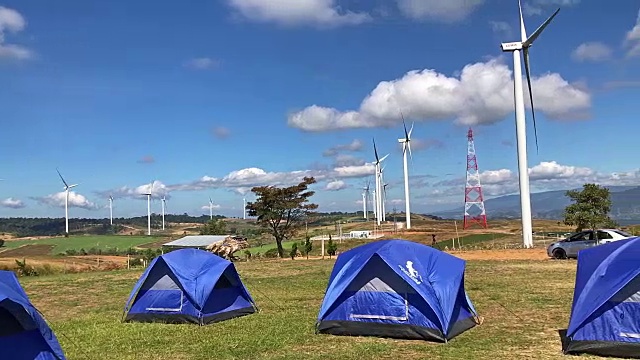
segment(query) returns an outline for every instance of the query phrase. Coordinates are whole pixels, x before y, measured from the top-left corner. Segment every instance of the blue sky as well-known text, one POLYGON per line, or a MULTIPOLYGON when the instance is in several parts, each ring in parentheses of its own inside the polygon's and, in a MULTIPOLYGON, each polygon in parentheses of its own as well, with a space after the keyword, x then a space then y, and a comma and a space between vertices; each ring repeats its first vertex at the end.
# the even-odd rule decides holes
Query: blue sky
MULTIPOLYGON (((323 211, 361 209, 362 188, 372 172, 374 136, 381 154, 391 153, 386 162, 385 179, 389 184, 387 209, 403 209, 402 158, 397 140, 403 133, 399 108, 414 125, 411 189, 413 211, 426 212, 457 207, 463 199, 467 128, 473 126, 485 197, 517 193, 517 167, 513 116, 512 55, 500 52, 500 43, 518 40, 518 7, 514 0, 272 0, 209 0, 186 5, 177 1, 111 1, 107 2, 0 0, 0 122, 3 133, 0 150, 0 216, 64 216, 62 184, 56 173, 57 166, 69 183, 80 183, 71 197, 71 217, 108 217, 107 196, 113 195, 115 216, 146 215, 146 204, 140 194, 154 182, 154 194, 166 195, 170 213, 204 214, 210 196, 219 214, 242 216, 242 197, 254 200, 249 190, 254 185, 289 185, 310 174, 319 178, 314 199, 323 211)), ((633 145, 640 129, 637 118, 640 89, 640 5, 634 0, 603 2, 572 0, 524 0, 523 7, 529 34, 559 6, 563 9, 531 49, 534 100, 538 117, 539 154, 535 152, 531 119, 527 114, 530 175, 533 191, 570 188, 591 180, 603 184, 637 185, 640 172, 633 145)), ((160 202, 153 203, 153 211, 160 212, 160 202)))

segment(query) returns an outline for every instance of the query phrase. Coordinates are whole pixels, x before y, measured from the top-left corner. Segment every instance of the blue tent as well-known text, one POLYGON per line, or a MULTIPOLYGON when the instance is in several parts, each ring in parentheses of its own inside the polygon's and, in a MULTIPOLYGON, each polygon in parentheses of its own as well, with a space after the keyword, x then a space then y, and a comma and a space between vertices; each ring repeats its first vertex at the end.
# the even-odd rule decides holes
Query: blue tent
POLYGON ((403 240, 383 240, 356 247, 339 255, 334 266, 318 317, 317 332, 338 335, 374 336, 409 339, 418 339, 445 342, 478 324, 478 316, 464 289, 465 261, 425 245, 403 240))
POLYGON ((159 256, 152 261, 133 288, 125 307, 125 321, 180 323, 194 323, 203 325, 253 313, 258 309, 240 278, 233 263, 207 251, 196 249, 181 249, 159 256))
POLYGON ((55 335, 42 317, 30 301, 14 273, 9 271, 0 271, 0 358, 16 360, 65 360, 65 356, 55 335))
POLYGON ((563 352, 568 353, 590 353, 595 355, 625 357, 640 357, 640 236, 597 246, 579 251, 573 302, 569 326, 563 337, 563 352))

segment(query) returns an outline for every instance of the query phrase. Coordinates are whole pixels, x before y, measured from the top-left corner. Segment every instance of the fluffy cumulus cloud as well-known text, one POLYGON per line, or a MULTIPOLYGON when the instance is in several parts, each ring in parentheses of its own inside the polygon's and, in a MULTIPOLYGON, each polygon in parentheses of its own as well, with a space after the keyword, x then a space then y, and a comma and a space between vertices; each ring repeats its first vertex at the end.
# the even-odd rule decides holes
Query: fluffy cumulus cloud
POLYGON ((640 56, 640 12, 639 10, 636 22, 633 28, 627 32, 625 39, 624 46, 628 48, 627 57, 635 57, 640 56))
POLYGON ((572 53, 572 59, 578 62, 600 62, 608 60, 612 58, 612 52, 611 48, 603 43, 599 42, 587 42, 579 45, 572 53))
POLYGON ((0 202, 0 206, 7 208, 18 209, 23 208, 26 206, 22 200, 16 199, 10 197, 1 201, 0 202))
POLYGON ((338 191, 347 188, 347 184, 342 180, 334 180, 327 183, 324 189, 328 191, 338 191))
MULTIPOLYGON (((512 72, 508 66, 498 59, 492 59, 488 61, 471 64, 464 67, 458 76, 447 76, 432 69, 414 70, 395 80, 380 82, 376 87, 362 102, 357 111, 342 111, 332 108, 313 105, 290 115, 288 119, 288 125, 307 131, 323 131, 356 128, 388 127, 398 125, 401 121, 400 109, 405 117, 423 121, 455 119, 456 124, 465 125, 490 124, 503 120, 513 111, 513 87, 512 72)), ((570 83, 556 73, 548 73, 532 79, 533 92, 536 109, 553 119, 583 118, 591 105, 591 94, 581 86, 570 83)), ((527 105, 529 108, 528 89, 524 85, 527 105)))
POLYGON ((22 46, 9 43, 6 40, 7 34, 11 34, 20 32, 24 30, 26 26, 26 22, 23 16, 15 10, 6 7, 0 6, 0 58, 9 58, 23 60, 31 58, 33 55, 32 51, 22 46))
POLYGON ((399 9, 406 17, 418 20, 422 19, 450 23, 460 21, 466 18, 479 7, 484 3, 484 0, 448 0, 444 1, 440 0, 396 0, 399 9))
MULTIPOLYGON (((616 173, 610 173, 600 172, 590 168, 560 164, 555 161, 546 161, 538 164, 528 169, 530 184, 533 191, 558 190, 577 188, 588 182, 604 185, 636 185, 640 179, 640 170, 616 173)), ((518 173, 509 169, 499 169, 480 172, 480 179, 483 189, 483 193, 487 196, 497 196, 515 193, 519 192, 519 184, 518 173)), ((465 182, 465 178, 446 180, 435 183, 429 195, 435 197, 444 198, 452 196, 458 196, 465 182)))
POLYGON ((98 195, 104 198, 111 196, 115 198, 128 198, 146 200, 145 194, 151 194, 152 198, 159 199, 163 197, 170 199, 170 188, 160 181, 154 180, 153 182, 135 187, 130 187, 126 186, 106 191, 97 192, 98 195))
MULTIPOLYGON (((68 206, 70 208, 74 207, 89 210, 95 210, 99 207, 96 204, 87 199, 84 195, 71 191, 69 191, 69 195, 68 206)), ((52 194, 42 197, 34 197, 33 199, 37 201, 38 203, 55 207, 60 207, 64 208, 65 204, 66 193, 64 191, 58 193, 52 194)))
POLYGON ((267 1, 261 0, 227 0, 228 5, 236 11, 238 15, 250 20, 268 23, 275 23, 286 26, 293 26, 306 25, 322 27, 335 27, 361 24, 369 21, 372 19, 370 15, 365 13, 342 10, 337 4, 337 0, 271 0, 267 1))

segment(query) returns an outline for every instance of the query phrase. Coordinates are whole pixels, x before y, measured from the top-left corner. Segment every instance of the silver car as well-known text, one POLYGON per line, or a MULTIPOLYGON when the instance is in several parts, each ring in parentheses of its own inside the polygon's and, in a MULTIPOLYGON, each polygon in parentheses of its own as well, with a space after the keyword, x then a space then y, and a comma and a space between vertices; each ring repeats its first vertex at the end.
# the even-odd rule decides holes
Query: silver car
POLYGON ((577 255, 580 250, 601 244, 633 237, 633 235, 617 229, 598 229, 595 233, 591 230, 582 231, 571 235, 565 239, 550 244, 547 249, 548 256, 558 259, 577 258, 577 255))

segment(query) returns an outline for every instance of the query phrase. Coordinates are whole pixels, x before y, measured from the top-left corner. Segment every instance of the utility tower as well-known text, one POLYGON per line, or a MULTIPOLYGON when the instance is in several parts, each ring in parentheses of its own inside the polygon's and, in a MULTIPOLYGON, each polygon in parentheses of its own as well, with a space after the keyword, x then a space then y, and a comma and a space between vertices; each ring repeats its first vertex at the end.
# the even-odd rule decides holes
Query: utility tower
POLYGON ((467 134, 468 144, 466 174, 465 199, 463 229, 467 229, 475 224, 477 224, 486 229, 488 227, 487 222, 484 201, 478 168, 473 136, 473 132, 470 127, 467 134))

